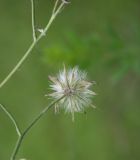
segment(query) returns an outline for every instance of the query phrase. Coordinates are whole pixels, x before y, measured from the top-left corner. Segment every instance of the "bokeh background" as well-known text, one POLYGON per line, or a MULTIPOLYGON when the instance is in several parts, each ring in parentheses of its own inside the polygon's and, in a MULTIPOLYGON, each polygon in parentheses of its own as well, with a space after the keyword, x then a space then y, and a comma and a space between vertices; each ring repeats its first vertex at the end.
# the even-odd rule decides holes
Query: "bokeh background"
MULTIPOLYGON (((28 160, 140 160, 140 0, 134 0, 73 0, 61 13, 57 18, 50 29, 48 34, 39 43, 26 61, 6 85, 0 91, 0 103, 10 110, 16 118, 22 130, 29 124, 32 120, 50 101, 44 95, 50 92, 49 88, 48 75, 55 75, 63 66, 63 62, 68 68, 77 65, 82 69, 87 71, 90 79, 97 82, 93 89, 98 95, 93 98, 93 104, 97 106, 95 110, 91 108, 87 109, 87 114, 75 114, 75 122, 73 123, 71 119, 71 115, 64 114, 63 110, 60 114, 55 115, 52 108, 41 121, 37 123, 26 137, 17 158, 25 158, 28 160)), ((24 53, 30 44, 32 40, 30 0, 21 1, 17 0, 0 0, 0 82, 7 75, 24 53)), ((14 128, 7 116, 0 110, 0 160, 8 160, 17 139, 14 128)), ((36 16, 36 28, 43 28, 46 24, 51 14, 51 10, 55 0, 35 0, 36 16)))

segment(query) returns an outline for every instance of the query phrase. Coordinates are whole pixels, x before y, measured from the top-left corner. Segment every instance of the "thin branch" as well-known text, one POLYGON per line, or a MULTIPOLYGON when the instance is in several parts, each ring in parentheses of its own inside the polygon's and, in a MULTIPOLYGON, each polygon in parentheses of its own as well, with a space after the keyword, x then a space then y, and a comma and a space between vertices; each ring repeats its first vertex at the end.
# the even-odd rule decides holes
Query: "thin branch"
POLYGON ((56 10, 59 0, 56 0, 53 10, 52 14, 54 14, 56 10))
POLYGON ((49 109, 65 97, 63 95, 62 97, 56 100, 49 105, 43 110, 39 113, 39 114, 29 125, 24 131, 21 136, 18 140, 12 155, 10 160, 15 160, 15 159, 20 148, 25 136, 26 136, 32 127, 44 116, 49 109))
POLYGON ((59 14, 64 6, 65 4, 66 6, 66 3, 62 1, 62 2, 54 14, 55 18, 57 14, 59 14))
POLYGON ((32 23, 32 27, 33 37, 33 41, 36 41, 37 38, 35 26, 35 9, 34 0, 31 0, 31 9, 32 23))
POLYGON ((17 133, 20 138, 21 136, 21 132, 15 119, 12 115, 4 106, 0 104, 0 107, 6 114, 8 116, 15 127, 17 133))
POLYGON ((54 14, 53 13, 48 23, 42 33, 39 33, 41 34, 37 37, 36 41, 33 41, 31 45, 30 45, 28 49, 23 56, 18 62, 12 70, 7 76, 0 84, 0 88, 2 88, 10 79, 19 68, 23 63, 29 55, 36 45, 41 38, 44 37, 44 34, 45 36, 52 23, 61 10, 65 4, 65 2, 62 2, 54 14))
POLYGON ((39 40, 43 37, 42 36, 46 35, 46 34, 52 23, 56 17, 58 15, 65 4, 64 2, 60 4, 60 5, 54 14, 53 13, 47 25, 43 31, 40 35, 37 40, 39 40))

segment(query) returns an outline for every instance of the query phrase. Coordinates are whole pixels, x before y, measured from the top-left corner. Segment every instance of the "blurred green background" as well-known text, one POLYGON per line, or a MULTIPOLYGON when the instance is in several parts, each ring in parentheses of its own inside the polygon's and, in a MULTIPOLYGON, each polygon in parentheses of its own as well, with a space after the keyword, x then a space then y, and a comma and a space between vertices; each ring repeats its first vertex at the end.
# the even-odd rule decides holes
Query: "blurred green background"
MULTIPOLYGON (((140 62, 140 0, 134 0, 73 0, 61 13, 57 18, 51 27, 47 36, 39 42, 27 60, 6 85, 0 91, 0 103, 6 106, 15 116, 22 130, 29 124, 32 120, 50 101, 44 95, 50 92, 48 80, 48 75, 55 75, 63 66, 63 62, 68 67, 77 65, 88 72, 89 78, 97 83, 92 89, 99 95, 93 98, 93 104, 97 106, 97 109, 88 108, 86 115, 82 114, 75 114, 75 122, 73 123, 70 115, 62 113, 54 115, 54 109, 50 110, 46 115, 30 132, 26 137, 17 158, 27 158, 27 160, 140 160, 140 62)), ((0 0, 0 82, 7 75, 24 53, 30 44, 32 40, 30 0, 21 1, 17 0, 0 0)), ((14 128, 5 114, 0 109, 0 160, 8 160, 17 139, 14 128)), ((41 28, 45 26, 48 21, 55 0, 35 0, 36 16, 36 27, 41 28)))

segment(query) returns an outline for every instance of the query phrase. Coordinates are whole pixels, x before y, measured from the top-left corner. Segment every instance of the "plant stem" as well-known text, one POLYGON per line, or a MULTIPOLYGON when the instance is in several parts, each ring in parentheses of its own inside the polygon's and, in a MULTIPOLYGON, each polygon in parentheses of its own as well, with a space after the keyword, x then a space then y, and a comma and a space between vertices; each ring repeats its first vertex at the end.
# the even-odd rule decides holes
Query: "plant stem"
POLYGON ((40 113, 29 125, 24 131, 19 138, 16 145, 12 155, 10 159, 11 160, 15 160, 16 157, 19 150, 24 139, 25 135, 27 135, 27 134, 30 130, 43 116, 43 114, 44 116, 46 112, 53 106, 62 99, 64 98, 64 96, 60 98, 53 102, 42 111, 40 113))
POLYGON ((58 4, 59 0, 56 0, 53 10, 52 14, 54 14, 58 4))
POLYGON ((37 38, 35 26, 35 9, 34 0, 31 0, 31 8, 32 22, 32 26, 33 38, 34 43, 35 42, 37 38))
POLYGON ((1 109, 6 113, 15 127, 17 133, 19 137, 21 136, 21 132, 19 127, 18 126, 17 122, 16 121, 12 115, 4 106, 0 104, 1 109))
POLYGON ((28 49, 23 56, 19 61, 8 75, 0 84, 0 88, 2 88, 10 79, 19 68, 23 63, 29 55, 40 39, 45 36, 47 32, 51 25, 54 20, 65 4, 66 3, 62 2, 54 14, 53 13, 50 19, 43 32, 41 33, 40 34, 36 40, 32 42, 32 43, 29 47, 28 49))

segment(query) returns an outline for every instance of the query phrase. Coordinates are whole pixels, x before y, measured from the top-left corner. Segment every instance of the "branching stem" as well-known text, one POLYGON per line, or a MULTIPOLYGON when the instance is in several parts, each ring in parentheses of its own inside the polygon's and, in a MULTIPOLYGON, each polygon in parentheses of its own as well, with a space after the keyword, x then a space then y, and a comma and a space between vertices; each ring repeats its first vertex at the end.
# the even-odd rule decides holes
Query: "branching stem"
POLYGON ((16 157, 22 143, 24 139, 24 138, 33 126, 43 117, 48 110, 62 99, 64 98, 64 96, 59 99, 53 102, 49 105, 42 111, 40 113, 29 125, 24 131, 19 138, 16 145, 10 160, 15 160, 16 157))
POLYGON ((33 41, 31 45, 30 45, 28 49, 23 56, 15 66, 12 70, 7 76, 0 84, 0 88, 2 88, 10 79, 19 68, 23 63, 29 55, 36 45, 41 38, 44 37, 44 34, 45 36, 52 23, 61 10, 65 4, 63 1, 55 12, 54 15, 53 13, 48 23, 42 33, 40 33, 40 34, 35 41, 33 41))
POLYGON ((56 10, 59 0, 56 0, 53 10, 52 14, 54 14, 56 10))
MULTIPOLYGON (((58 5, 59 0, 56 0, 52 13, 52 14, 48 23, 41 33, 40 33, 38 37, 37 37, 36 33, 35 24, 35 9, 34 0, 31 0, 31 4, 32 22, 32 31, 33 41, 27 50, 22 57, 14 67, 11 71, 0 84, 0 89, 6 84, 20 67, 27 58, 39 41, 39 40, 43 38, 46 34, 52 23, 56 17, 60 12, 66 3, 64 2, 66 1, 61 1, 60 5, 58 5)), ((48 110, 49 109, 59 101, 63 98, 63 97, 57 100, 52 103, 41 112, 40 113, 29 125, 24 131, 25 132, 21 132, 14 117, 12 115, 4 106, 0 104, 0 108, 6 113, 11 120, 15 127, 16 131, 18 135, 18 139, 14 150, 10 159, 11 160, 15 160, 16 157, 21 145, 24 138, 30 130, 41 118, 48 110)))

